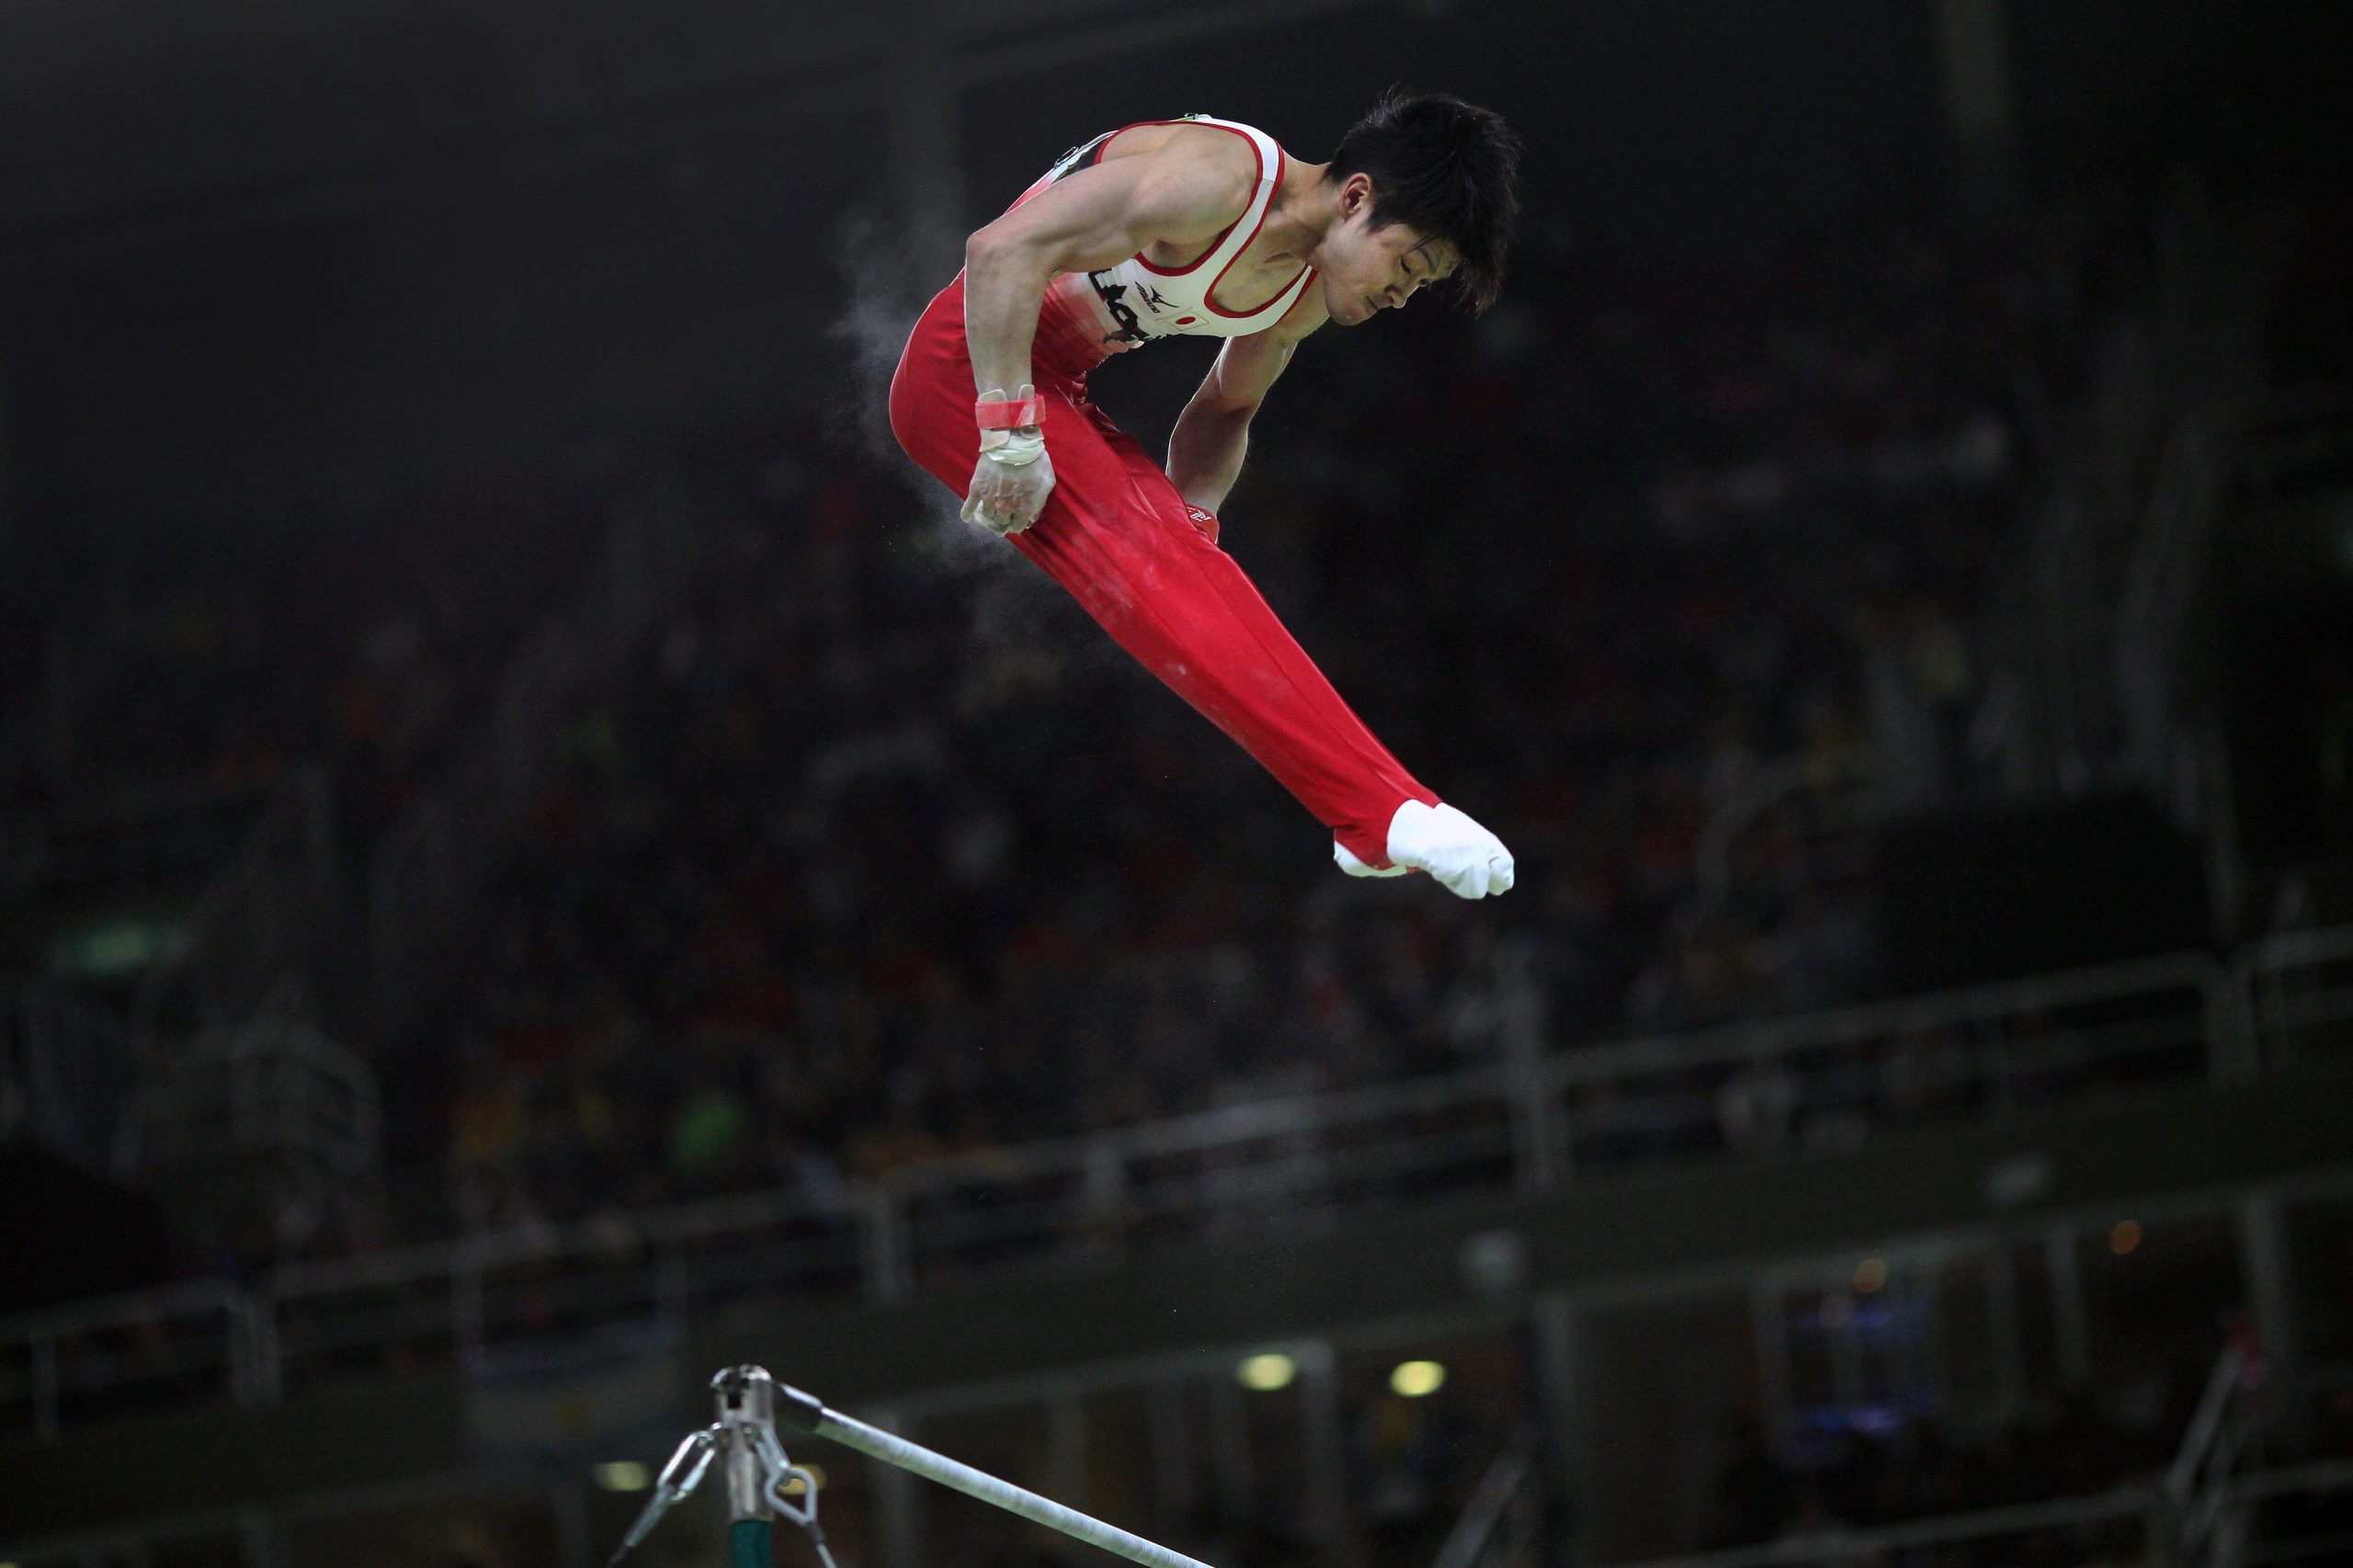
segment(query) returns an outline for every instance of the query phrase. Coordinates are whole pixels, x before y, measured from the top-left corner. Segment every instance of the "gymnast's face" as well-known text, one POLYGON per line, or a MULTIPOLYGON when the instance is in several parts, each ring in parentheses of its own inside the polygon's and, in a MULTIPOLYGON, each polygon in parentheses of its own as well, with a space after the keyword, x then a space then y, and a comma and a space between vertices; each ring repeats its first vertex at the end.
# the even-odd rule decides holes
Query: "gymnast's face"
POLYGON ((1450 275, 1459 259, 1451 244, 1401 222, 1376 229, 1371 223, 1372 188, 1370 176, 1360 172, 1349 176, 1336 195, 1340 220, 1329 231, 1310 259, 1317 266, 1327 314, 1333 323, 1345 326, 1361 324, 1384 309, 1402 308, 1424 284, 1450 275))

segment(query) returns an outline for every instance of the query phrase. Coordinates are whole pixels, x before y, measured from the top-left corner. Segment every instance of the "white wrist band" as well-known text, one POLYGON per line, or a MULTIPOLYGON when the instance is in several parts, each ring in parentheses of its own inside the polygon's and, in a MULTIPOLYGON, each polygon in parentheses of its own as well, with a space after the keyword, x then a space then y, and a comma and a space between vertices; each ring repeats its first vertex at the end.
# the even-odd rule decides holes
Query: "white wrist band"
POLYGON ((1042 455, 1045 446, 1042 431, 1037 430, 994 429, 982 431, 980 449, 983 455, 1011 466, 1026 466, 1042 455))

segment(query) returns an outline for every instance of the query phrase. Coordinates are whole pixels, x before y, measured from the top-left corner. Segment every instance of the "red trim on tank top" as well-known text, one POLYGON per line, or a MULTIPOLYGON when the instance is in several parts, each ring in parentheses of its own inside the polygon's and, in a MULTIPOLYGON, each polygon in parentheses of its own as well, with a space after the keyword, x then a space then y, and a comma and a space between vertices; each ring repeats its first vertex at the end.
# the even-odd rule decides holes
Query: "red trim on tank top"
MULTIPOLYGON (((1264 179, 1264 161, 1256 138, 1236 127, 1199 120, 1165 119, 1138 122, 1120 128, 1108 135, 1097 151, 1094 161, 1098 164, 1110 141, 1127 130, 1147 125, 1191 124, 1206 125, 1241 136, 1250 144, 1254 158, 1253 203, 1258 183, 1264 179)), ((1250 204, 1245 204, 1245 211, 1224 228, 1204 251, 1191 262, 1179 268, 1165 268, 1152 263, 1141 251, 1132 258, 1147 271, 1161 277, 1184 277, 1196 270, 1220 249, 1248 211, 1250 204)))
MULTIPOLYGON (((1273 188, 1248 239, 1238 248, 1203 294, 1203 306, 1215 315, 1227 320, 1248 320, 1280 304, 1296 303, 1294 290, 1313 274, 1314 267, 1306 265, 1268 301, 1253 311, 1233 312, 1215 303, 1213 292, 1240 256, 1256 237, 1279 194, 1287 171, 1287 154, 1277 142, 1278 167, 1273 188)), ((1255 172, 1253 203, 1257 182, 1264 179, 1264 159, 1256 139, 1240 128, 1195 119, 1156 119, 1126 124, 1105 134, 1097 143, 1089 165, 1099 165, 1111 142, 1127 130, 1154 125, 1205 124, 1243 136, 1252 148, 1255 172)), ((1139 251, 1132 259, 1148 271, 1162 277, 1183 277, 1194 272, 1220 249, 1249 210, 1245 205, 1245 214, 1238 214, 1200 256, 1182 268, 1172 269, 1157 267, 1139 251)), ((1013 204, 1017 207, 1051 184, 1051 176, 1042 176, 1013 204)))
POLYGON ((1306 266, 1274 296, 1253 310, 1237 312, 1220 307, 1213 299, 1215 290, 1233 265, 1263 229, 1264 222, 1279 199, 1287 167, 1287 157, 1278 142, 1278 169, 1273 188, 1248 239, 1238 248, 1204 291, 1202 298, 1204 308, 1227 320, 1248 320, 1267 312, 1284 301, 1286 296, 1305 278, 1309 269, 1306 266))

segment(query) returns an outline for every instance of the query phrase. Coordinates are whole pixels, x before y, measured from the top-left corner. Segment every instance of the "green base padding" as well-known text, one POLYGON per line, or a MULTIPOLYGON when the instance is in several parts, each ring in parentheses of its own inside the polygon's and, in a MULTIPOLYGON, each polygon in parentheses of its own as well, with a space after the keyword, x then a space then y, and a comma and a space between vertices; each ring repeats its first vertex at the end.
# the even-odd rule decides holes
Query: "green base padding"
POLYGON ((731 1568, 773 1568, 772 1524, 764 1520, 739 1520, 731 1525, 731 1568))

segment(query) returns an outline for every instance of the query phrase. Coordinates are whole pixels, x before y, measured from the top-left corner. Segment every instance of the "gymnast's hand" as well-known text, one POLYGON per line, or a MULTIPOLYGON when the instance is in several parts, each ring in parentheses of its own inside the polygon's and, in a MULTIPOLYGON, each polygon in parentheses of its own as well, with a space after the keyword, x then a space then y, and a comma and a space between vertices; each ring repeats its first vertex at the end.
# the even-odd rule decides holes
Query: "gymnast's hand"
MULTIPOLYGON (((981 429, 981 452, 960 515, 966 522, 976 522, 1001 536, 1022 532, 1036 521, 1054 483, 1053 467, 1046 452, 1041 425, 1029 424, 1017 426, 981 429)), ((1032 389, 1025 384, 1017 402, 1033 400, 1032 389)))

